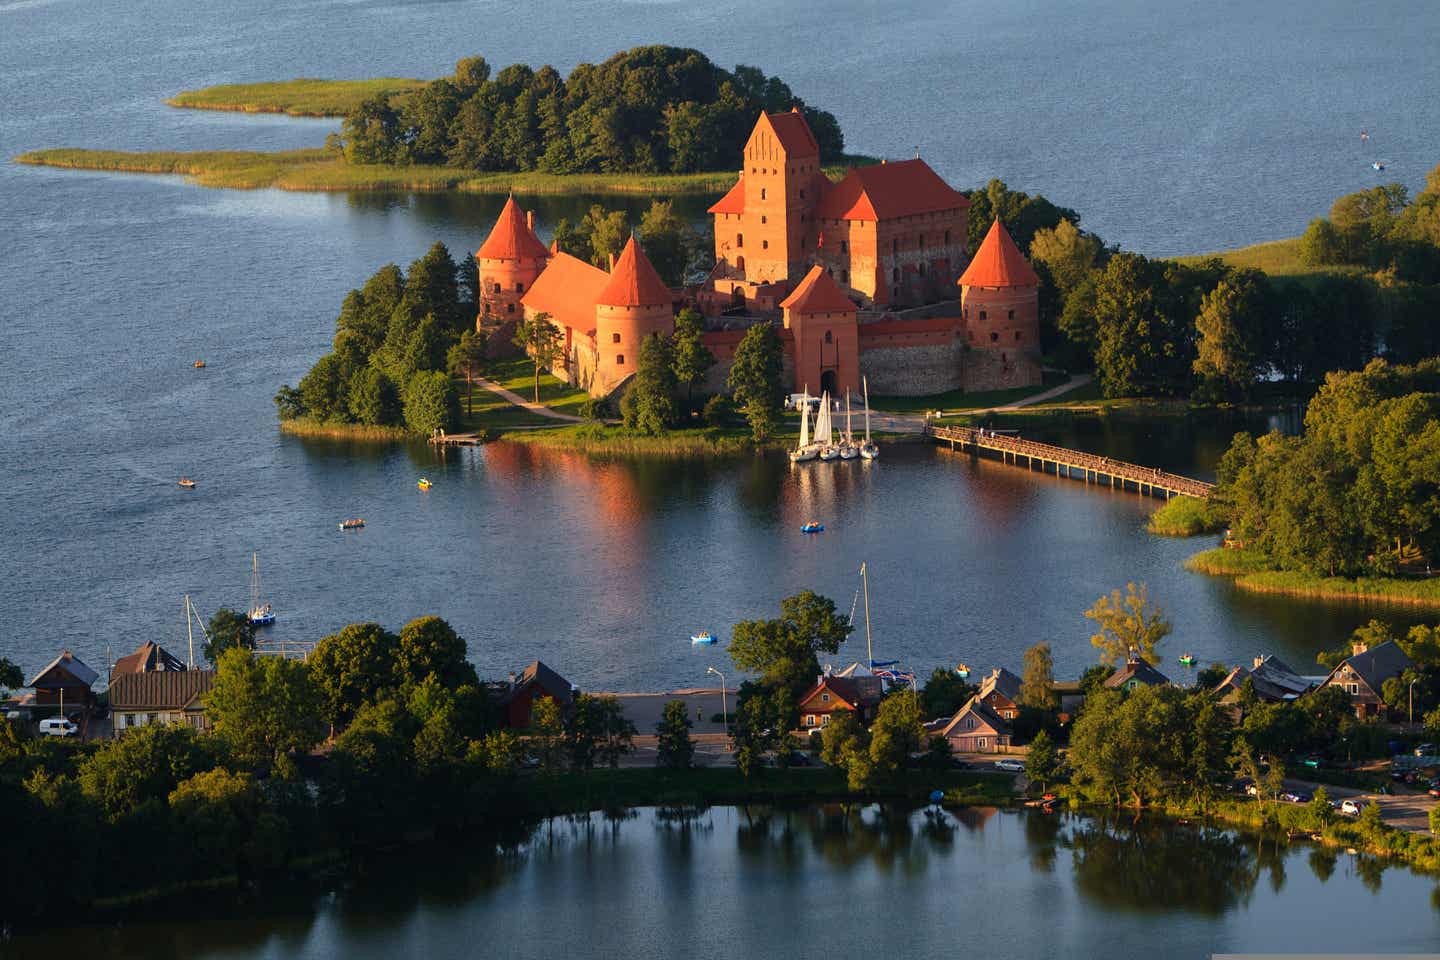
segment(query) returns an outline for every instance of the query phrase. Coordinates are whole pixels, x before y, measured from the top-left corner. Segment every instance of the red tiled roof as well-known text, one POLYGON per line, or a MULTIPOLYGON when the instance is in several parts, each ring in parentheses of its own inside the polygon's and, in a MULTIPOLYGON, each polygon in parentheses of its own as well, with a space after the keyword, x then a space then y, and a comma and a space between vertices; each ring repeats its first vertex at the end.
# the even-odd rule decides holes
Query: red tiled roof
POLYGON ((958 282, 959 286, 1001 287, 1037 286, 1040 280, 997 217, 958 282))
POLYGON ((714 214, 740 214, 744 212, 744 182, 743 175, 723 197, 709 208, 708 212, 714 214))
POLYGON ((856 312, 855 306, 823 267, 816 263, 810 270, 791 294, 780 303, 780 307, 801 314, 836 312, 856 312))
POLYGON ((606 272, 563 252, 555 255, 522 298, 521 303, 530 310, 546 312, 558 323, 582 331, 595 329, 595 303, 610 277, 606 272))
POLYGON ((673 299, 673 293, 664 283, 632 234, 595 303, 610 306, 640 306, 669 305, 673 299))
POLYGON ((810 155, 818 155, 819 147, 807 122, 797 107, 788 112, 764 114, 782 147, 791 158, 810 155))
POLYGON ((544 259, 550 253, 528 225, 525 216, 511 196, 505 204, 493 229, 476 254, 477 258, 496 259, 544 259))
POLYGON ((963 195, 953 189, 920 158, 851 169, 843 180, 828 189, 815 210, 815 216, 821 219, 874 221, 965 208, 970 203, 963 195))

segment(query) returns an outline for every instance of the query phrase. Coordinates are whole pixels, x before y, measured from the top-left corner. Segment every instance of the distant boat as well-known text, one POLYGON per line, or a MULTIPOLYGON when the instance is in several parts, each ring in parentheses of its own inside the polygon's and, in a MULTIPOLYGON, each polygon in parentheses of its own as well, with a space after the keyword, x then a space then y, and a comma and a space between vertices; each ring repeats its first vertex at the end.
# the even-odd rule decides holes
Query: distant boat
POLYGON ((815 521, 810 521, 801 526, 801 533, 814 533, 823 532, 825 528, 822 523, 815 521))
POLYGON ((959 663, 955 669, 956 675, 963 679, 967 679, 971 672, 967 665, 963 663, 959 663))
POLYGON ((833 442, 832 421, 830 406, 830 398, 828 392, 822 392, 820 411, 817 417, 815 433, 815 440, 818 447, 819 459, 828 462, 839 458, 839 451, 833 442))
POLYGON ((181 477, 178 481, 178 485, 186 489, 191 489, 195 488, 196 484, 194 480, 188 477, 181 477))
POLYGON ((193 367, 197 369, 202 369, 206 367, 206 361, 202 359, 198 359, 193 362, 193 367))
POLYGON ((799 441, 796 448, 789 452, 788 456, 792 463, 815 460, 819 452, 819 445, 811 442, 810 436, 809 423, 810 403, 807 391, 803 401, 801 431, 799 441))
POLYGON ((1178 659, 1179 663, 1186 666, 1192 666, 1196 663, 1195 658, 1191 653, 1184 653, 1178 659))
POLYGON ((868 405, 868 378, 862 378, 862 385, 864 390, 865 416, 865 439, 860 445, 859 451, 862 458, 869 460, 877 459, 879 454, 877 445, 871 440, 870 431, 870 413, 868 405))
POLYGON ((1371 165, 1374 170, 1379 171, 1385 171, 1392 161, 1384 160, 1375 160, 1371 165))
POLYGON ((850 395, 847 389, 846 398, 846 428, 839 446, 839 455, 842 460, 850 460, 859 457, 859 446, 854 442, 851 423, 850 395))
POLYGON ((247 616, 249 623, 253 626, 268 626, 275 622, 276 616, 271 605, 267 603, 262 604, 260 598, 260 576, 258 568, 258 553, 252 553, 252 568, 251 601, 247 616))
POLYGON ((706 630, 691 636, 691 640, 692 644, 701 645, 710 645, 717 642, 715 637, 706 630))
POLYGON ((367 522, 362 518, 352 518, 340 522, 338 527, 342 530, 347 530, 363 528, 367 522))
POLYGON ((429 490, 434 484, 426 478, 421 477, 417 482, 417 487, 423 491, 429 490))

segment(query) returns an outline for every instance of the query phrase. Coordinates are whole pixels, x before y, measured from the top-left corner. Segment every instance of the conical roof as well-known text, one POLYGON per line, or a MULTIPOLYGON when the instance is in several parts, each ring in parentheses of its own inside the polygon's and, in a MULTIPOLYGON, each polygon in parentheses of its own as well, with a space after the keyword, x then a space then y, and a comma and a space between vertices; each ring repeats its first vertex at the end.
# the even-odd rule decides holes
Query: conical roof
POLYGON ((479 259, 544 259, 550 253, 526 222, 526 218, 513 197, 508 198, 492 231, 476 255, 479 259))
POLYGON ((805 314, 847 312, 856 312, 856 307, 824 268, 817 263, 810 270, 795 289, 780 305, 782 309, 789 309, 794 313, 805 314))
POLYGON ((673 299, 672 292, 661 279, 632 234, 615 266, 607 282, 596 301, 598 305, 633 307, 640 306, 669 305, 673 299))
POLYGON ((1039 285, 1039 278, 998 218, 993 223, 971 261, 957 283, 962 286, 999 287, 1034 286, 1039 285))

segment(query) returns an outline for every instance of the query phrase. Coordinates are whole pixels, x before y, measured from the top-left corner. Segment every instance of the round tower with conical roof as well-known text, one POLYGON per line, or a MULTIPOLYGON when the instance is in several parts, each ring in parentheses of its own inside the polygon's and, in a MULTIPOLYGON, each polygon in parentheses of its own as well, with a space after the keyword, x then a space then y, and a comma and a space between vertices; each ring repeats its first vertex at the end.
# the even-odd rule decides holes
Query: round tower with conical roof
POLYGON ((1041 382, 1038 307, 1039 278, 997 217, 957 284, 961 287, 961 329, 964 342, 970 349, 965 372, 965 389, 970 391, 1036 385, 1041 382))
POLYGON ((612 268, 610 278, 596 299, 596 324, 595 337, 597 356, 595 382, 591 392, 598 395, 609 394, 637 370, 642 339, 653 333, 670 334, 674 329, 673 293, 664 283, 633 235, 612 268))
POLYGON ((550 252, 535 234, 533 212, 523 213, 513 197, 508 198, 491 233, 476 254, 480 294, 477 328, 515 321, 522 316, 521 299, 547 265, 550 252))

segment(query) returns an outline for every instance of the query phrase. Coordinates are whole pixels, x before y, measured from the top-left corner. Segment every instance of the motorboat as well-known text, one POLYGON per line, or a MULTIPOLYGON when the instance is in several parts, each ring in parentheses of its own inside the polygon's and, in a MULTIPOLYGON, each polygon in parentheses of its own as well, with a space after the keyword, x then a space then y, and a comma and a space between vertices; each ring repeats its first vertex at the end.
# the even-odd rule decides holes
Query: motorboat
POLYGON ((366 525, 366 521, 362 518, 354 518, 344 520, 339 523, 339 529, 344 530, 360 529, 366 525))
POLYGON ((178 481, 179 486, 186 489, 191 489, 195 488, 196 484, 194 480, 188 477, 181 477, 178 481))
POLYGON ((708 631, 703 631, 691 636, 691 643, 697 645, 712 645, 717 642, 716 638, 708 631))
POLYGON ((423 491, 428 491, 434 484, 426 478, 422 477, 417 482, 417 488, 423 491))
POLYGON ((810 521, 801 526, 801 533, 814 533, 823 532, 825 528, 822 523, 815 521, 810 521))

